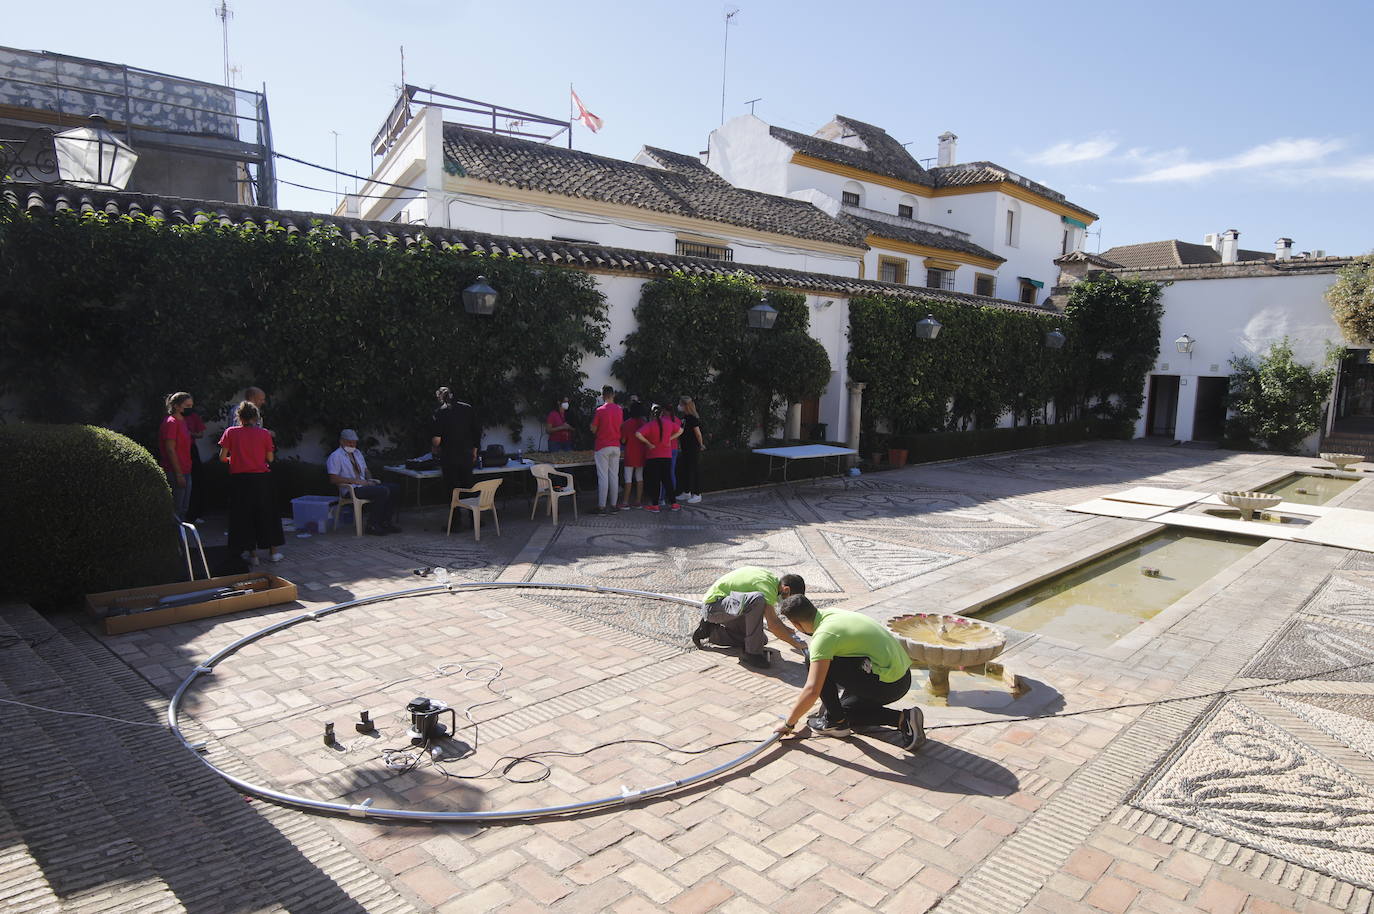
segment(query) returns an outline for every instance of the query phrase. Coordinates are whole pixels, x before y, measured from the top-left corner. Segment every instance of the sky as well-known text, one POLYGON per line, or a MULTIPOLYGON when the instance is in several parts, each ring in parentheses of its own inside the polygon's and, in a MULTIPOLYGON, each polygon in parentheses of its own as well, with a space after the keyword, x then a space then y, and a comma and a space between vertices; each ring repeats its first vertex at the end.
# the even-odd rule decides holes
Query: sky
MULTIPOLYGON (((839 113, 881 126, 921 158, 934 157, 939 133, 957 133, 959 161, 989 160, 1051 187, 1100 216, 1086 249, 1171 238, 1200 242, 1205 234, 1236 228, 1243 248, 1270 252, 1277 237, 1293 238, 1295 250, 1357 255, 1374 249, 1374 123, 1368 116, 1374 68, 1366 37, 1374 32, 1374 4, 1357 0, 1237 3, 989 0, 825 3, 806 0, 583 2, 431 0, 230 0, 229 46, 236 86, 266 90, 277 151, 330 167, 366 175, 372 163, 368 146, 397 97, 404 46, 405 79, 413 85, 566 119, 569 84, 605 125, 597 135, 575 126, 575 148, 628 160, 645 144, 696 154, 722 116, 732 117, 750 110, 769 123, 811 133, 839 113)), ((3 45, 87 57, 219 83, 224 81, 223 39, 216 0, 55 0, 6 10, 3 45)), ((280 178, 325 189, 324 193, 282 186, 278 203, 287 209, 332 210, 334 176, 283 161, 280 178)))

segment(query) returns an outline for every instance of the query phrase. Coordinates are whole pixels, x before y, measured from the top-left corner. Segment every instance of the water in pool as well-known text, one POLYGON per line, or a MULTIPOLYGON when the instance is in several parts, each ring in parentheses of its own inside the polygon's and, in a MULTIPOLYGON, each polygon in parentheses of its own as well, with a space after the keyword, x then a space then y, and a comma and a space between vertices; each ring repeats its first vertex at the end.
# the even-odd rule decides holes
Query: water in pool
POLYGON ((1259 491, 1280 495, 1284 501, 1300 504, 1322 505, 1360 480, 1340 478, 1309 474, 1293 474, 1260 489, 1259 491))
POLYGON ((1154 535, 995 602, 977 613, 977 617, 1027 632, 1034 632, 1090 647, 1109 646, 1258 546, 1259 540, 1234 535, 1170 529, 1154 535), (1141 569, 1158 571, 1149 575, 1141 569))

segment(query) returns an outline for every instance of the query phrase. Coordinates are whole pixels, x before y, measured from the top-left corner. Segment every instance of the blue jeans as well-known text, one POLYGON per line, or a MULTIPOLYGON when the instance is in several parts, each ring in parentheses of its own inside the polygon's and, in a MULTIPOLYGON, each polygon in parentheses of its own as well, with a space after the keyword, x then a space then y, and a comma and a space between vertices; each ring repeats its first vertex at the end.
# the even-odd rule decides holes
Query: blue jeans
POLYGON ((186 477, 186 483, 184 487, 178 487, 176 477, 169 471, 164 471, 170 487, 172 495, 174 512, 179 521, 187 520, 187 514, 192 488, 192 480, 189 472, 186 477))

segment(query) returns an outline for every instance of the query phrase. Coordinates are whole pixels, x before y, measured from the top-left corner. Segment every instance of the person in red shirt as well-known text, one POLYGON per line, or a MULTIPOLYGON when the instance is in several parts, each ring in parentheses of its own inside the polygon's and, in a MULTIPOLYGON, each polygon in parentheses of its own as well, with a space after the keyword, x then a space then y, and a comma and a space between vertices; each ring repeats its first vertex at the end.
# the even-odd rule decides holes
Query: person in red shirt
POLYGON ((173 498, 175 516, 182 521, 186 521, 192 485, 191 473, 192 467, 191 449, 192 440, 184 418, 185 412, 194 406, 192 395, 186 392, 177 392, 166 396, 165 403, 167 415, 161 424, 158 437, 159 441, 160 462, 167 476, 173 498))
POLYGON ((591 427, 594 436, 594 455, 598 484, 598 501, 595 514, 614 514, 618 512, 620 446, 624 413, 621 407, 614 402, 614 389, 608 385, 602 388, 603 403, 595 412, 591 427))
POLYGON ((231 552, 239 552, 250 566, 259 564, 257 551, 261 549, 269 554, 270 561, 279 562, 285 557, 279 548, 285 543, 281 520, 276 508, 269 464, 276 458, 273 434, 259 425, 260 413, 254 404, 245 400, 236 411, 237 424, 226 429, 219 441, 221 461, 229 464, 230 478, 230 504, 228 538, 231 552))
POLYGON ((644 471, 646 459, 646 450, 644 445, 635 434, 645 421, 646 414, 642 403, 633 397, 628 410, 628 414, 621 428, 621 435, 624 457, 624 487, 619 508, 638 507, 642 501, 644 488, 644 471), (633 505, 629 502, 633 490, 633 505))
POLYGON ((681 426, 670 416, 665 416, 663 408, 656 404, 651 409, 650 417, 634 434, 646 447, 646 490, 648 501, 645 507, 649 512, 659 513, 660 494, 664 497, 670 510, 681 510, 673 490, 670 467, 673 441, 682 434, 681 426))
POLYGON ((546 425, 548 448, 550 452, 572 451, 572 437, 573 429, 567 420, 567 413, 570 404, 565 396, 555 409, 546 416, 546 425))

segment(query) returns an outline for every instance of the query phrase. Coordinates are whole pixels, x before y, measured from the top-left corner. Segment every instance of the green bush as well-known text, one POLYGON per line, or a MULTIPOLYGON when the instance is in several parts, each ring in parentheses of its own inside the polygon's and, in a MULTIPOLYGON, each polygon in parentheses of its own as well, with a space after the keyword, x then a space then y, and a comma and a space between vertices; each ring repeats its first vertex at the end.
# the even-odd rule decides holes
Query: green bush
POLYGON ((23 424, 0 425, 0 479, 4 480, 4 505, 0 509, 0 551, 7 571, 2 588, 26 600, 41 602, 68 600, 89 593, 179 580, 179 558, 170 490, 162 470, 146 449, 122 435, 95 426, 23 424))
POLYGON ((1329 396, 1339 350, 1329 349, 1325 367, 1311 366, 1295 361, 1289 339, 1285 337, 1273 344, 1263 357, 1236 356, 1229 361, 1233 371, 1229 381, 1227 408, 1232 413, 1226 424, 1226 443, 1232 447, 1261 442, 1268 449, 1290 453, 1296 452, 1305 438, 1319 430, 1324 413, 1323 406, 1329 396))
POLYGON ((960 432, 941 432, 918 435, 894 435, 873 449, 899 448, 908 450, 908 463, 922 463, 1083 441, 1104 437, 1120 437, 1121 423, 1098 420, 1085 420, 1069 423, 972 430, 960 432))

